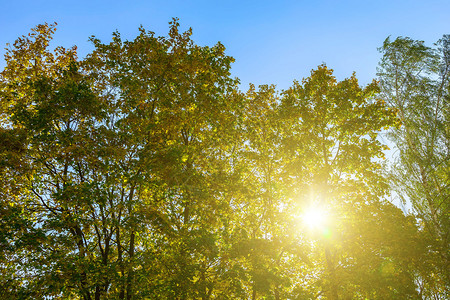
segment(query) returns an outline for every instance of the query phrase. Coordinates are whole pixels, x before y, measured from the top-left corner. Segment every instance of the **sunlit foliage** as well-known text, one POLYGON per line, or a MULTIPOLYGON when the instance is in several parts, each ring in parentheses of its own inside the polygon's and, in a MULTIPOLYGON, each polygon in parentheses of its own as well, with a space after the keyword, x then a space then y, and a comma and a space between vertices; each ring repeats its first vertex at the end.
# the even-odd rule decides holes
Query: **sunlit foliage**
POLYGON ((159 37, 141 27, 135 40, 123 40, 117 31, 108 44, 92 36, 94 50, 83 59, 77 57, 76 48, 49 47, 56 25, 40 25, 8 47, 5 68, 0 74, 0 214, 0 293, 11 299, 391 299, 420 298, 424 259, 429 251, 413 216, 405 216, 401 210, 388 202, 389 183, 382 171, 385 147, 378 137, 380 132, 400 126, 397 110, 380 97, 377 81, 361 87, 355 75, 340 82, 326 65, 320 65, 306 78, 279 92, 274 85, 250 86, 247 92, 239 91, 238 80, 229 75, 233 58, 225 54, 225 47, 219 43, 212 47, 196 45, 191 38, 191 29, 180 33, 178 21, 173 19, 167 37, 159 37))

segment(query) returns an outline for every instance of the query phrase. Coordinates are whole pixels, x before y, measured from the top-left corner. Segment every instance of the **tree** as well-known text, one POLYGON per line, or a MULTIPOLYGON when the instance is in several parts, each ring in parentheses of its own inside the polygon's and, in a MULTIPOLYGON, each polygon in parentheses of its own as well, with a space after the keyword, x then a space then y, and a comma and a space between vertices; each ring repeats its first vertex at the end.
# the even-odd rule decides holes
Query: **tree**
MULTIPOLYGON (((140 195, 133 204, 138 211, 132 213, 139 217, 134 221, 138 229, 141 244, 149 248, 140 255, 147 262, 136 266, 141 272, 139 278, 145 279, 148 285, 140 288, 141 296, 177 298, 207 297, 214 282, 210 275, 218 260, 216 243, 218 239, 221 211, 227 209, 220 201, 220 188, 227 179, 223 160, 229 155, 228 145, 217 141, 226 141, 228 135, 233 133, 227 127, 233 127, 233 97, 235 81, 229 77, 229 70, 232 59, 224 54, 225 49, 220 43, 211 48, 196 46, 190 38, 191 32, 178 33, 179 24, 173 20, 168 38, 159 38, 141 28, 139 36, 133 41, 122 42, 119 33, 115 34, 111 43, 105 46, 98 40, 92 40, 97 48, 87 60, 89 71, 96 79, 100 94, 110 97, 112 110, 109 118, 116 120, 109 130, 124 138, 119 144, 129 145, 130 160, 125 177, 130 184, 135 179, 140 195)), ((123 232, 132 230, 129 223, 124 223, 123 232)), ((123 162, 119 161, 118 165, 122 168, 123 162)))
POLYGON ((241 139, 238 150, 238 160, 241 190, 239 197, 233 206, 235 214, 239 216, 235 223, 236 227, 231 242, 233 246, 235 259, 239 262, 238 267, 242 274, 240 282, 243 295, 236 295, 244 298, 257 299, 264 297, 271 299, 283 299, 287 297, 292 275, 287 268, 288 264, 286 260, 289 254, 292 243, 292 233, 289 229, 289 211, 283 208, 287 205, 286 191, 282 182, 281 139, 280 125, 285 121, 279 116, 278 111, 280 100, 279 95, 274 85, 261 85, 258 89, 251 85, 243 100, 244 106, 244 116, 241 129, 241 139))
POLYGON ((399 151, 392 171, 395 190, 404 202, 408 201, 412 204, 413 212, 421 222, 424 238, 429 247, 429 252, 425 259, 430 267, 419 273, 420 288, 424 298, 447 298, 450 281, 449 272, 449 172, 449 115, 450 35, 444 35, 434 48, 425 46, 423 41, 416 41, 409 38, 399 37, 392 41, 388 37, 379 50, 383 55, 378 71, 383 99, 392 107, 398 110, 398 114, 402 122, 402 126, 391 130, 389 136, 399 151))
MULTIPOLYGON (((7 65, 1 74, 1 100, 2 138, 9 140, 20 149, 12 156, 7 154, 16 150, 9 147, 3 149, 3 177, 12 176, 16 188, 7 190, 5 199, 11 206, 19 208, 18 218, 26 227, 20 230, 27 232, 37 232, 33 239, 29 238, 23 244, 14 231, 10 240, 16 252, 6 252, 5 262, 15 262, 16 272, 12 273, 14 283, 20 297, 39 297, 63 294, 66 289, 70 290, 68 280, 69 273, 77 273, 81 285, 85 283, 84 273, 77 270, 65 270, 71 263, 78 265, 84 263, 80 249, 79 256, 73 254, 73 244, 84 245, 85 241, 80 235, 80 227, 75 220, 85 212, 81 204, 83 200, 78 198, 77 184, 73 182, 72 174, 78 170, 75 162, 82 158, 84 153, 81 148, 72 146, 86 142, 86 131, 98 115, 98 104, 80 72, 76 57, 75 48, 69 50, 59 47, 53 53, 47 50, 55 25, 39 25, 26 37, 19 38, 6 54, 7 65)), ((6 294, 13 292, 7 289, 6 294)))
MULTIPOLYGON (((217 219, 216 211, 220 208, 212 188, 222 175, 217 168, 226 154, 226 147, 217 143, 217 137, 226 131, 222 128, 233 122, 227 94, 232 92, 235 81, 229 77, 231 58, 224 54, 224 47, 219 44, 212 48, 195 46, 190 39, 190 32, 178 33, 179 24, 174 20, 167 38, 157 37, 143 29, 134 41, 122 41, 118 33, 114 34, 113 41, 106 45, 93 38, 96 49, 85 61, 78 61, 74 47, 68 50, 58 47, 53 54, 48 47, 55 25, 37 26, 28 37, 19 38, 6 55, 6 68, 1 74, 1 95, 2 137, 21 149, 18 161, 25 166, 19 176, 15 175, 14 157, 7 156, 11 148, 4 148, 2 153, 6 166, 3 179, 10 175, 23 182, 16 198, 6 198, 14 205, 20 204, 25 213, 20 216, 29 227, 43 235, 38 250, 34 251, 27 245, 22 249, 24 256, 18 259, 14 253, 7 253, 3 262, 23 265, 23 271, 15 274, 14 282, 37 298, 45 296, 66 297, 76 296, 86 299, 113 297, 130 299, 158 293, 157 284, 142 286, 143 282, 163 280, 165 285, 174 284, 166 297, 192 297, 208 289, 204 278, 195 291, 186 286, 204 273, 209 259, 215 259, 214 240, 216 227, 206 230, 198 225, 217 219), (158 275, 163 269, 178 270, 172 277, 158 275), (205 267, 196 269, 200 260, 205 267), (213 239, 209 245, 199 242, 213 239)), ((13 218, 17 213, 8 211, 13 218)))
MULTIPOLYGON (((403 256, 410 249, 392 239, 389 227, 398 222, 396 226, 404 229, 405 239, 412 244, 414 240, 414 223, 404 217, 398 209, 382 201, 388 186, 382 175, 380 159, 384 157, 382 150, 386 147, 377 140, 378 132, 396 124, 395 110, 388 108, 384 102, 376 96, 378 89, 375 81, 364 88, 359 86, 355 75, 338 83, 330 70, 323 64, 301 83, 297 82, 283 94, 281 110, 286 119, 283 140, 285 155, 282 160, 296 198, 300 212, 305 211, 310 204, 328 210, 330 220, 328 225, 322 228, 323 232, 315 232, 312 237, 316 242, 309 255, 311 265, 305 270, 304 278, 317 278, 309 281, 302 280, 304 288, 310 286, 310 297, 317 297, 325 295, 328 299, 334 299, 358 296, 370 298, 375 297, 392 299, 407 295, 414 298, 415 286, 403 256), (388 263, 392 264, 392 268, 398 277, 398 281, 391 281, 392 275, 375 272, 388 263)), ((303 229, 304 240, 310 239, 307 229, 303 229)))

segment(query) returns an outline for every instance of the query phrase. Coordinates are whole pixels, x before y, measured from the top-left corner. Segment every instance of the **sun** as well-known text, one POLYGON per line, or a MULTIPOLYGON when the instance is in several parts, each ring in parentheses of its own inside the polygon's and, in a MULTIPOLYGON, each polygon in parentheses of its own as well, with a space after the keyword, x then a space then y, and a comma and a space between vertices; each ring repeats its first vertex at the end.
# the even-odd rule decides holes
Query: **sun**
POLYGON ((302 215, 302 220, 305 225, 312 229, 320 228, 324 226, 327 220, 327 215, 326 211, 322 208, 318 206, 311 206, 304 211, 302 215))

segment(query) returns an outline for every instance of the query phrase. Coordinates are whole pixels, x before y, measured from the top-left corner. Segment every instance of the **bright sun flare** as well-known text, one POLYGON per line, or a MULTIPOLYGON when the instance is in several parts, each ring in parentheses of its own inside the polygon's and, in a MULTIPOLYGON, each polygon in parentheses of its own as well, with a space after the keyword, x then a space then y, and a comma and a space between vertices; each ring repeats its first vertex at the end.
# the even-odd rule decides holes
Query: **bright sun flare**
POLYGON ((310 207, 303 213, 302 217, 304 224, 311 228, 311 229, 321 227, 323 226, 327 218, 326 217, 326 212, 322 209, 318 207, 310 207))

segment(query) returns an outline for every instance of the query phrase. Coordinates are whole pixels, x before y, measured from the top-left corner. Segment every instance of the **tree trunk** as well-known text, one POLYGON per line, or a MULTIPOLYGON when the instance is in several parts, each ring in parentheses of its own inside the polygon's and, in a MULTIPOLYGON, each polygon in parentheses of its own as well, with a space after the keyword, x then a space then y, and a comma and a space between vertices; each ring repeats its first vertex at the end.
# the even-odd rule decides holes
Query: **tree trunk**
POLYGON ((337 287, 336 277, 334 264, 332 260, 330 248, 330 245, 326 244, 325 247, 325 253, 327 269, 329 277, 330 282, 329 295, 329 299, 333 300, 337 300, 339 299, 337 287))

